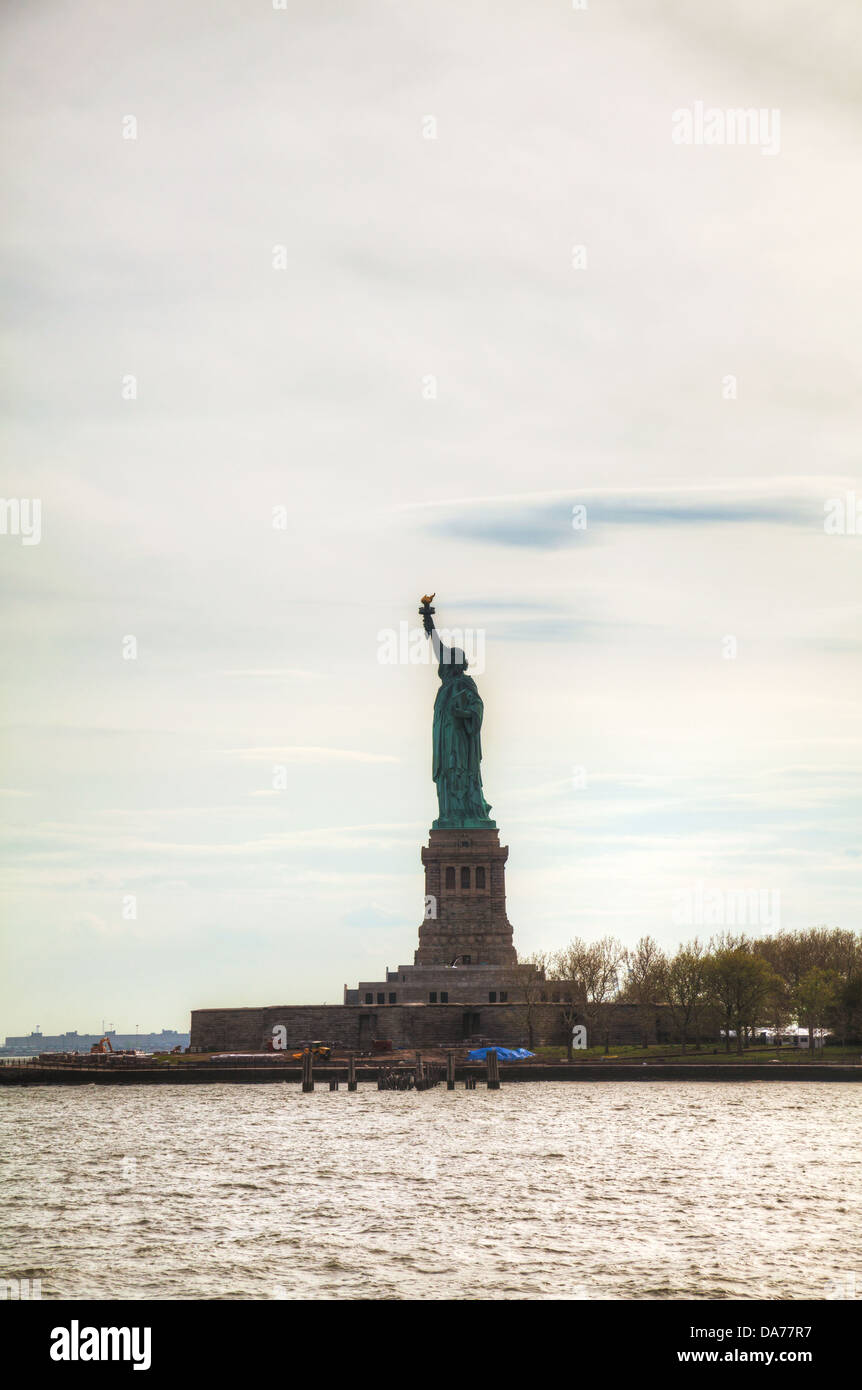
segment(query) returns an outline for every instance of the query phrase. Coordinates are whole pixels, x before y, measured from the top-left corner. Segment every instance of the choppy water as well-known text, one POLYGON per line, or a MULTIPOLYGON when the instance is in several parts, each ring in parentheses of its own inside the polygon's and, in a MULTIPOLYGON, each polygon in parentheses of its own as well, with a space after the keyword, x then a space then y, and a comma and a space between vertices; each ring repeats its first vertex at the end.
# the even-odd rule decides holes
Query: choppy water
POLYGON ((302 1096, 296 1084, 56 1088, 0 1091, 0 1278, 41 1278, 43 1298, 649 1298, 822 1298, 862 1282, 862 1086, 850 1083, 513 1083, 494 1092, 379 1093, 372 1087, 302 1096))

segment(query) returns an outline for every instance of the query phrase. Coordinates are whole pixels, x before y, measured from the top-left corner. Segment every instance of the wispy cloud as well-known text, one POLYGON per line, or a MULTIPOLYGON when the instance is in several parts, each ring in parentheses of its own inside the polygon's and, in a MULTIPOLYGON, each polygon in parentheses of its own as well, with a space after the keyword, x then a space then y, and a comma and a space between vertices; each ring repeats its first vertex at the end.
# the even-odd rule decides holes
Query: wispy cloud
POLYGON ((745 497, 708 500, 669 494, 664 499, 651 494, 589 496, 582 492, 539 504, 513 500, 507 503, 474 503, 461 506, 455 513, 425 523, 433 534, 507 547, 534 549, 558 549, 607 539, 615 527, 670 528, 718 526, 786 526, 815 528, 822 525, 822 507, 802 499, 756 500, 745 497), (573 526, 573 508, 585 507, 585 525, 573 526))

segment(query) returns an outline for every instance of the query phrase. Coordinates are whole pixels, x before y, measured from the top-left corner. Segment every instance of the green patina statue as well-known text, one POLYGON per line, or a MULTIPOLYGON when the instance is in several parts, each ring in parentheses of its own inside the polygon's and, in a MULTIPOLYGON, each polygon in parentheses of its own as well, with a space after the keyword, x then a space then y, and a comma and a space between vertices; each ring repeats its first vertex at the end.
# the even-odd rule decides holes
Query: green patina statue
POLYGON ((468 664, 463 650, 446 646, 441 642, 433 621, 432 595, 423 597, 419 613, 437 659, 441 685, 435 700, 433 722, 433 751, 432 774, 437 789, 439 816, 433 823, 432 829, 496 829, 496 823, 489 818, 490 806, 484 799, 481 774, 481 728, 483 717, 483 703, 474 680, 466 674, 468 664))

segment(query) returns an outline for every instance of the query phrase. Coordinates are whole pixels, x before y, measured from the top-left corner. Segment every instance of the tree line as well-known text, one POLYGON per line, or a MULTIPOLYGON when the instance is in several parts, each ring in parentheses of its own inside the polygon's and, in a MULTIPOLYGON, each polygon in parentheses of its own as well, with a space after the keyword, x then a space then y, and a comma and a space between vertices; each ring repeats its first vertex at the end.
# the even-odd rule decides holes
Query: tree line
POLYGON ((827 1030, 843 1043, 859 1040, 862 1029, 862 933, 825 927, 753 937, 725 931, 702 943, 697 937, 667 954, 650 935, 629 949, 611 935, 591 943, 576 937, 561 951, 536 953, 524 962, 538 966, 536 978, 524 987, 531 1044, 533 1007, 552 998, 558 1000, 571 1052, 571 1033, 575 1024, 585 1024, 590 1045, 598 1038, 608 1047, 619 1005, 633 1006, 645 1047, 655 1040, 657 1020, 681 1045, 682 1050, 707 1038, 721 1037, 729 1052, 733 1033, 738 1053, 764 1026, 780 1032, 793 1023, 808 1030, 808 1048, 814 1049, 816 1032, 827 1030))

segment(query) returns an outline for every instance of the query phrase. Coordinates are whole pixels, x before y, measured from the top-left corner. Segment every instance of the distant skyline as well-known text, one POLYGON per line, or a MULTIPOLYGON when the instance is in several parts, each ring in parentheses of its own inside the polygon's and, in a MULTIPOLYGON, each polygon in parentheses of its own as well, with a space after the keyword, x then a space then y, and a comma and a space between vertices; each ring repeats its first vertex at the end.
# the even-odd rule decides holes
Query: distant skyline
POLYGON ((438 623, 483 634, 484 790, 506 845, 508 906, 519 953, 562 947, 574 935, 655 936, 665 948, 713 928, 694 919, 705 895, 755 894, 784 928, 859 927, 862 652, 862 472, 859 461, 858 129, 862 103, 862 12, 852 3, 695 6, 664 0, 571 7, 406 5, 251 7, 232 0, 128 9, 88 0, 77 6, 7 10, 1 22, 10 211, 1 234, 8 295, 1 496, 41 501, 38 545, 8 523, 0 541, 3 589, 3 959, 0 1036, 111 1017, 123 1033, 148 1016, 187 1032, 192 1008, 341 1001, 343 987, 412 959, 424 905, 420 849, 437 808, 430 770, 434 667, 381 662, 382 633, 418 623, 419 596, 435 590, 438 623), (780 111, 780 152, 674 143, 673 112, 695 104, 780 111))
POLYGON ((130 1037, 153 1037, 160 1033, 188 1033, 189 1029, 145 1029, 119 1029, 108 1024, 104 1029, 25 1029, 23 1033, 4 1033, 2 1037, 66 1037, 70 1036, 83 1037, 99 1037, 100 1033, 117 1034, 130 1037))
POLYGON ((163 1033, 185 1035, 189 1033, 188 1028, 175 1028, 171 1027, 149 1028, 145 1027, 126 1029, 106 1025, 104 1029, 62 1028, 56 1030, 30 1029, 17 1033, 5 1033, 1 1035, 5 1043, 8 1038, 74 1036, 85 1038, 92 1037, 97 1038, 104 1035, 117 1036, 139 1036, 143 1038, 159 1035, 163 1033))

